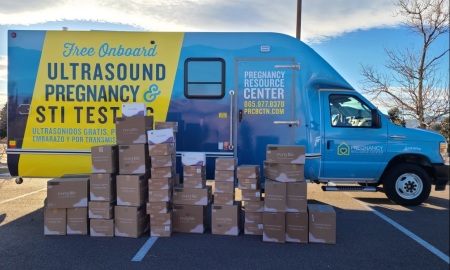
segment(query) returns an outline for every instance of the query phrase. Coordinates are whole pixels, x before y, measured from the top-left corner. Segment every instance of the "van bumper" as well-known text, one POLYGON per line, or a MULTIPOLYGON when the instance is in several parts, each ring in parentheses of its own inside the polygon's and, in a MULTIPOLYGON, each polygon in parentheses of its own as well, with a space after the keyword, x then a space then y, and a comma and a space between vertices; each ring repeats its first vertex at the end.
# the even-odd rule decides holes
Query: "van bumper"
POLYGON ((435 169, 435 190, 438 191, 444 191, 449 181, 449 165, 443 164, 433 164, 435 169))

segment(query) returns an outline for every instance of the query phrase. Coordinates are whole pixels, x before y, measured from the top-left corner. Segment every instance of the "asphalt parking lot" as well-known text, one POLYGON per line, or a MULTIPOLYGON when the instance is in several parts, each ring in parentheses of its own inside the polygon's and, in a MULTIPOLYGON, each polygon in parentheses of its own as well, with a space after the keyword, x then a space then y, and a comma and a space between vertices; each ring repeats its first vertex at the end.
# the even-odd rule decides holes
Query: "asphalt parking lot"
POLYGON ((43 203, 46 196, 46 183, 49 179, 25 179, 23 184, 17 185, 11 177, 0 178, 0 269, 187 269, 290 269, 294 268, 315 269, 449 269, 449 190, 442 192, 433 191, 426 203, 415 207, 404 207, 390 203, 382 192, 323 192, 317 184, 308 184, 308 202, 330 204, 335 208, 337 223, 337 244, 305 244, 287 243, 283 244, 263 242, 261 236, 244 235, 234 236, 213 235, 209 228, 202 234, 174 233, 168 238, 154 238, 146 234, 138 238, 115 237, 111 238, 84 236, 43 236, 43 203))

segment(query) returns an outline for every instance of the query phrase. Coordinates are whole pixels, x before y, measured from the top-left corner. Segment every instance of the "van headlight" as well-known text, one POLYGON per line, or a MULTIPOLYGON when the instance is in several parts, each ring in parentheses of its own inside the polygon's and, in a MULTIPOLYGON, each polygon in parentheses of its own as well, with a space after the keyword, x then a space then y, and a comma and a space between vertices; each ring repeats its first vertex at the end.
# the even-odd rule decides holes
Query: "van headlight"
POLYGON ((448 143, 446 142, 441 142, 440 145, 440 154, 445 164, 449 165, 449 158, 448 147, 448 143))

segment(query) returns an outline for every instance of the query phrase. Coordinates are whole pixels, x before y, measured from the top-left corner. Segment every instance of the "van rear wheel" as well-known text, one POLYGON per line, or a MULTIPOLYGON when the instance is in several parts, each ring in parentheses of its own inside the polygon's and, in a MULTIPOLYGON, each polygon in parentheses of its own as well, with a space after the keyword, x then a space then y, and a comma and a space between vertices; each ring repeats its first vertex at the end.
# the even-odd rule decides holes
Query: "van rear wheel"
POLYGON ((427 173, 420 166, 413 164, 402 164, 393 168, 387 173, 383 182, 383 185, 386 196, 395 203, 405 206, 414 206, 419 205, 425 201, 429 196, 431 189, 431 180, 427 173))

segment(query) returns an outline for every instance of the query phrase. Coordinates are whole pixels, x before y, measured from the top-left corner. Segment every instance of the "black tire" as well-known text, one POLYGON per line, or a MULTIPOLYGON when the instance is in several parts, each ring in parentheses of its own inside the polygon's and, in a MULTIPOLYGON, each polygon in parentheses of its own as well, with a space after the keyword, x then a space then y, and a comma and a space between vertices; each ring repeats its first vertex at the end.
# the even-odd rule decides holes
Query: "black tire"
POLYGON ((420 166, 413 164, 401 164, 390 169, 386 174, 384 178, 383 185, 386 196, 394 203, 405 206, 414 206, 419 205, 425 201, 428 198, 431 191, 431 180, 427 173, 420 166))

